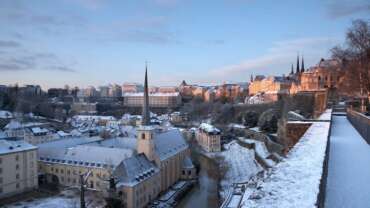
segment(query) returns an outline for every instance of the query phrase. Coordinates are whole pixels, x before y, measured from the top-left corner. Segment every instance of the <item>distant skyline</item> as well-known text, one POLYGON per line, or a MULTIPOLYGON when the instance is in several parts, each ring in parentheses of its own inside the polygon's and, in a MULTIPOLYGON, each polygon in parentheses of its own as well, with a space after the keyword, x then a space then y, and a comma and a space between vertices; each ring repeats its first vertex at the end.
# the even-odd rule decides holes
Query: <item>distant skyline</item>
POLYGON ((113 83, 135 82, 143 83, 145 68, 145 61, 149 62, 148 72, 150 85, 179 85, 183 79, 190 83, 206 85, 228 82, 249 82, 251 74, 276 75, 289 74, 291 64, 295 64, 297 53, 304 56, 306 68, 317 64, 320 58, 330 58, 330 47, 344 43, 345 34, 352 21, 359 18, 370 20, 370 2, 366 0, 320 0, 302 1, 212 0, 197 1, 193 0, 63 0, 56 1, 27 0, 0 0, 0 84, 39 84, 44 88, 70 86, 86 87, 90 85, 97 86, 113 83))

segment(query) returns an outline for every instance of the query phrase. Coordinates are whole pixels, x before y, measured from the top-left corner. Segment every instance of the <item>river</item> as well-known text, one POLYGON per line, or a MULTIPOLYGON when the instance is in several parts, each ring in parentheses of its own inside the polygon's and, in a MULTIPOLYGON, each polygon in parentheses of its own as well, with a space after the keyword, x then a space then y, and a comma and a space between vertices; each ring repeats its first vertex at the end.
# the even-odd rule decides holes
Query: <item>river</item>
POLYGON ((196 157, 192 157, 197 161, 200 166, 200 170, 198 174, 199 178, 198 182, 186 196, 181 200, 177 206, 177 208, 199 208, 197 207, 206 208, 212 208, 219 207, 218 183, 219 177, 218 172, 218 168, 216 163, 210 159, 202 155, 198 154, 196 157))

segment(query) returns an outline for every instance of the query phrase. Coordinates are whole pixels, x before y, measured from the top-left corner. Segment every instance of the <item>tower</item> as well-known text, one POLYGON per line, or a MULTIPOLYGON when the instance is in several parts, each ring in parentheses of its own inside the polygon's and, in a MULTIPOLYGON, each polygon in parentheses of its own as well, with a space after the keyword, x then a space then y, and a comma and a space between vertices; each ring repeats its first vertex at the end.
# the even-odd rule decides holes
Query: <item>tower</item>
POLYGON ((147 69, 147 65, 146 67, 145 74, 144 86, 143 105, 142 120, 142 124, 137 130, 137 151, 140 155, 140 153, 144 153, 147 158, 151 161, 155 160, 154 155, 154 143, 153 139, 154 133, 154 127, 150 125, 149 101, 148 88, 147 69))
POLYGON ((304 59, 302 55, 301 69, 302 74, 305 70, 304 67, 304 59))
POLYGON ((297 59, 296 68, 296 74, 299 74, 300 73, 299 64, 299 55, 297 55, 297 59))
POLYGON ((250 81, 252 84, 253 80, 253 74, 251 74, 250 81))

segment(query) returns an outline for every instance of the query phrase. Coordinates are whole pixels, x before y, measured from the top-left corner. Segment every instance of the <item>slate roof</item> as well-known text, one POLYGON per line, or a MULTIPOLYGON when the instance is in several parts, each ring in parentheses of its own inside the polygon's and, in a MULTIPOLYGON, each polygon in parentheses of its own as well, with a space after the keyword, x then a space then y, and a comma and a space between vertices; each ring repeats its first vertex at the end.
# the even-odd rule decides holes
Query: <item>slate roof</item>
POLYGON ((156 154, 160 159, 161 160, 165 160, 170 157, 188 148, 188 145, 180 131, 177 129, 172 129, 167 131, 161 132, 156 132, 154 136, 154 145, 155 145, 154 149, 156 154))
POLYGON ((126 159, 121 162, 115 169, 113 173, 114 176, 118 178, 118 182, 119 182, 117 186, 123 185, 130 186, 134 186, 139 183, 145 180, 158 173, 160 171, 159 170, 154 163, 149 161, 144 154, 141 153, 126 159))

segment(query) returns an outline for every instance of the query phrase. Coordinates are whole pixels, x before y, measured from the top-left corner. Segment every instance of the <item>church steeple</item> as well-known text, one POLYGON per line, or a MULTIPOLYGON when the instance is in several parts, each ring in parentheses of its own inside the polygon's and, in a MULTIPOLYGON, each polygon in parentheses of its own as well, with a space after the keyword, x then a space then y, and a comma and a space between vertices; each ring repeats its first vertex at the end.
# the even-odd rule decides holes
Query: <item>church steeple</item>
POLYGON ((142 125, 150 125, 150 120, 149 103, 148 85, 147 70, 147 62, 146 64, 145 72, 144 89, 143 107, 142 112, 142 125))
POLYGON ((299 55, 297 55, 297 59, 296 68, 296 72, 297 74, 300 73, 299 64, 299 55))
POLYGON ((301 72, 304 72, 305 71, 304 64, 304 59, 302 55, 301 68, 301 72))
POLYGON ((291 68, 291 70, 290 75, 294 74, 294 67, 292 63, 291 68))

